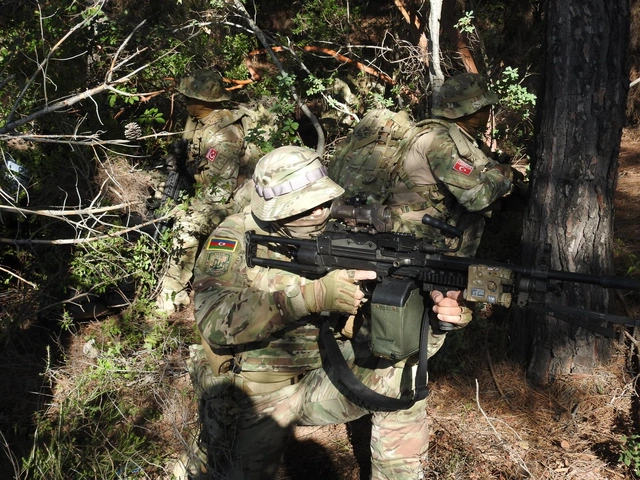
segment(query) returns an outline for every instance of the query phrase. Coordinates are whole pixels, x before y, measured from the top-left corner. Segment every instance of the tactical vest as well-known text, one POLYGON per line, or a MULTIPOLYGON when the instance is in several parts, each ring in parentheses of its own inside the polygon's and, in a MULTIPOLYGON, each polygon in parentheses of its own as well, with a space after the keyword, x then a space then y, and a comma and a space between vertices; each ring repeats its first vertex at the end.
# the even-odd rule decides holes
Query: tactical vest
MULTIPOLYGON (((259 372, 286 374, 290 373, 294 375, 321 367, 320 353, 318 347, 318 341, 319 329, 314 322, 298 322, 287 329, 276 333, 261 343, 253 344, 237 353, 237 361, 243 373, 250 372, 255 375, 251 378, 257 381, 267 381, 254 376, 259 372)), ((254 288, 265 291, 286 290, 296 283, 299 275, 274 269, 256 268, 247 270, 247 277, 253 284, 254 288), (261 274, 260 278, 256 278, 257 273, 261 274)), ((271 259, 289 261, 289 256, 260 244, 258 248, 258 256, 271 259)), ((270 234, 259 225, 251 214, 247 213, 243 216, 245 220, 245 231, 252 230, 262 234, 270 234)), ((319 319, 318 314, 312 314, 315 320, 319 319)))
MULTIPOLYGON (((342 145, 338 147, 329 168, 329 176, 345 188, 345 196, 352 196, 358 193, 366 193, 369 203, 385 203, 390 194, 412 192, 424 194, 428 198, 428 190, 437 190, 437 180, 431 176, 430 185, 416 186, 404 170, 402 161, 407 151, 419 137, 428 133, 438 126, 446 129, 448 134, 455 144, 460 156, 474 165, 481 161, 483 156, 478 155, 479 150, 471 139, 464 134, 454 122, 436 119, 425 119, 415 123, 405 111, 395 112, 385 109, 376 109, 367 113, 342 145), (406 187, 393 188, 399 179, 406 187)), ((424 204, 416 205, 414 209, 423 209, 429 206, 424 204)))
POLYGON ((195 120, 190 118, 185 129, 184 138, 190 141, 188 159, 196 173, 196 179, 199 184, 206 186, 213 181, 223 180, 230 180, 232 176, 235 183, 241 163, 245 162, 244 156, 245 152, 244 129, 241 120, 250 113, 245 108, 237 110, 215 110, 202 119, 195 120))

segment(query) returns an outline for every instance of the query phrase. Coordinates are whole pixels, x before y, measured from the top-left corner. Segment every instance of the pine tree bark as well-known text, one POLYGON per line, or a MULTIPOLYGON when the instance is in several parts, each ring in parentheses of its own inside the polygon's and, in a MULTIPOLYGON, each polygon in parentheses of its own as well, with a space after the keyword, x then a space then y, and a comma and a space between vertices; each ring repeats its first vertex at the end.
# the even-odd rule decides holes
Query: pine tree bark
MULTIPOLYGON (((613 242, 613 199, 615 188, 619 147, 625 116, 625 105, 629 82, 627 60, 629 37, 629 0, 547 0, 546 5, 546 58, 539 98, 538 121, 530 200, 523 230, 523 258, 535 264, 544 257, 544 246, 550 243, 549 268, 598 275, 611 274, 613 242)), ((611 342, 553 317, 518 311, 514 322, 513 343, 516 357, 527 362, 527 376, 536 383, 545 384, 562 374, 587 372, 610 357, 611 342)), ((561 297, 546 294, 546 301, 607 312, 608 292, 598 287, 584 287, 566 283, 561 297)))

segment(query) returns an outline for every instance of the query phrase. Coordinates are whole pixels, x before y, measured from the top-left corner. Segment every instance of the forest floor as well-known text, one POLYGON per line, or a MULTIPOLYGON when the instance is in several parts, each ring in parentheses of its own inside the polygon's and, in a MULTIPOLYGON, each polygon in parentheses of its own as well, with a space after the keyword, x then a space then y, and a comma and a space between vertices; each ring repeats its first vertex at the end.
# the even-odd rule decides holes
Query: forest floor
MULTIPOLYGON (((637 478, 618 459, 634 446, 623 441, 638 431, 638 398, 632 366, 639 363, 628 341, 622 342, 611 363, 589 375, 570 375, 541 390, 528 384, 523 369, 509 360, 507 327, 509 319, 507 311, 494 313, 449 336, 442 350, 430 361, 430 394, 427 401, 430 439, 424 470, 426 479, 628 479, 637 478)), ((42 329, 37 341, 33 331, 25 332, 26 356, 15 342, 0 355, 0 435, 12 429, 13 439, 25 438, 27 449, 0 441, 6 455, 5 464, 19 471, 19 451, 28 451, 36 419, 50 418, 56 429, 38 432, 60 439, 49 432, 66 433, 73 443, 72 455, 103 455, 103 450, 126 457, 124 461, 108 455, 108 462, 122 463, 117 478, 171 479, 171 469, 196 425, 196 405, 186 366, 189 343, 193 342, 194 320, 190 307, 170 317, 170 327, 181 331, 181 337, 160 359, 143 350, 121 359, 113 348, 99 353, 100 345, 109 345, 104 336, 123 335, 114 319, 100 319, 81 323, 57 345, 46 346, 49 334, 42 329), (129 452, 108 451, 117 429, 142 436, 147 445, 151 444, 158 457, 138 454, 143 445, 135 444, 129 452), (67 410, 73 398, 101 413, 110 402, 117 407, 117 420, 96 422, 89 416, 84 419, 73 418, 67 410), (103 382, 103 392, 97 399, 81 399, 82 382, 103 382), (112 377, 100 377, 95 373, 109 369, 131 375, 111 387, 112 377), (101 438, 95 451, 80 452, 83 440, 88 447, 95 436, 101 438)), ((279 473, 279 480, 356 480, 369 478, 369 417, 344 425, 296 428, 279 473)), ((640 211, 637 207, 640 194, 640 140, 626 133, 621 148, 615 224, 617 275, 639 266, 640 250, 640 211)), ((616 310, 621 314, 640 318, 640 296, 616 297, 616 310)), ((512 212, 506 209, 499 224, 487 224, 487 243, 496 243, 495 232, 503 232, 512 212)), ((516 249, 520 238, 512 233, 510 243, 499 243, 501 249, 516 249)), ((47 478, 23 472, 19 478, 47 478)), ((59 472, 55 478, 77 478, 59 472)), ((45 449, 57 455, 56 444, 45 449)), ((640 452, 634 456, 640 463, 640 452)))

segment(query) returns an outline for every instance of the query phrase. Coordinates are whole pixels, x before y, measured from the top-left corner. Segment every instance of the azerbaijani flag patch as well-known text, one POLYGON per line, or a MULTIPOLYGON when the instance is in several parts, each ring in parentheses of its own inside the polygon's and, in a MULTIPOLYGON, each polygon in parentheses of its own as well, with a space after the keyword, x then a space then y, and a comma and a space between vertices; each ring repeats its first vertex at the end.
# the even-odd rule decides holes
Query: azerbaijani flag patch
POLYGON ((235 240, 219 238, 211 238, 207 246, 206 250, 214 250, 231 252, 235 251, 238 242, 235 240))

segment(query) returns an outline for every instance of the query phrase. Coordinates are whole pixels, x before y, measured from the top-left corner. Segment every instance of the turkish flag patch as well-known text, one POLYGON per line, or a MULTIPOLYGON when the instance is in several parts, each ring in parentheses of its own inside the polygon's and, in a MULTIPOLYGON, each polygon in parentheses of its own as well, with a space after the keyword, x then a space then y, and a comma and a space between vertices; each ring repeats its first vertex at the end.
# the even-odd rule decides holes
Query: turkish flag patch
POLYGON ((207 153, 206 156, 206 157, 210 162, 214 162, 218 155, 218 151, 212 148, 210 148, 207 153))
POLYGON ((453 169, 467 176, 471 174, 474 169, 474 167, 461 159, 458 159, 455 164, 454 163, 453 169))

